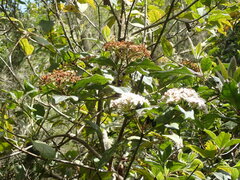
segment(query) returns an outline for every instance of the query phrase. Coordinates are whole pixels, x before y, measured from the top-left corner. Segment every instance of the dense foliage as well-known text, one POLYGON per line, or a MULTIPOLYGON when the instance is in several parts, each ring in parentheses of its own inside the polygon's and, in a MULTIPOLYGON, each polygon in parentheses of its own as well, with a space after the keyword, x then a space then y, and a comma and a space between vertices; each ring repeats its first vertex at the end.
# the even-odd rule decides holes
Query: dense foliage
POLYGON ((38 0, 25 2, 21 0, 0 0, 0 172, 0 179, 37 179, 72 179, 91 180, 102 179, 106 180, 115 179, 170 180, 213 179, 224 180, 229 179, 236 180, 240 178, 240 51, 240 20, 240 0, 103 0, 38 0))

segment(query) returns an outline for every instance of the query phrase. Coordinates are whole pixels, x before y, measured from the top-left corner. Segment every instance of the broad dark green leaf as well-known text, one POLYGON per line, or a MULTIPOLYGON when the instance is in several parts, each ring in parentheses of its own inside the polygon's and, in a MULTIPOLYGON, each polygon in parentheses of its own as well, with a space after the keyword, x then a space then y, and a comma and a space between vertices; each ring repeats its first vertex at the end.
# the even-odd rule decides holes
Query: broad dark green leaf
POLYGON ((129 66, 137 67, 136 66, 143 68, 145 70, 161 70, 163 69, 159 67, 161 66, 156 65, 154 62, 148 59, 144 59, 143 61, 138 61, 130 63, 129 66))
POLYGON ((115 67, 116 65, 112 60, 112 59, 104 57, 105 56, 100 56, 102 57, 95 58, 91 58, 89 61, 89 63, 96 63, 100 65, 107 66, 111 66, 115 67))
POLYGON ((169 76, 175 76, 184 75, 188 75, 192 76, 194 75, 189 69, 185 67, 180 67, 182 68, 171 69, 173 70, 161 71, 157 71, 150 73, 154 76, 158 78, 165 78, 169 76))
POLYGON ((87 85, 91 83, 92 84, 97 84, 102 85, 106 84, 109 80, 110 79, 106 78, 105 77, 98 74, 94 74, 93 76, 80 80, 75 84, 77 85, 74 85, 74 89, 83 88, 87 86, 87 85))
POLYGON ((45 20, 41 20, 39 23, 39 25, 40 25, 42 30, 46 33, 48 33, 53 29, 54 23, 54 22, 50 20, 50 21, 45 20))

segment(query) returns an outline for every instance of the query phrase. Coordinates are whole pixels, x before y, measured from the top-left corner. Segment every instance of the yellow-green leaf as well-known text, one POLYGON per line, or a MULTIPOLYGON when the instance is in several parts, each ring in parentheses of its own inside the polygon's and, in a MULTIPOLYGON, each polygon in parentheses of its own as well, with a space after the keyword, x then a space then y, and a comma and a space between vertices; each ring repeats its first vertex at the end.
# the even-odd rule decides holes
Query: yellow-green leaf
POLYGON ((165 12, 163 10, 159 9, 151 9, 148 13, 148 18, 151 23, 153 23, 160 19, 161 18, 165 15, 165 12))
POLYGON ((34 50, 34 46, 29 43, 28 39, 24 38, 23 37, 20 41, 20 45, 22 48, 26 56, 27 55, 28 56, 32 54, 34 50))
POLYGON ((96 6, 94 0, 78 0, 78 2, 84 4, 84 3, 88 3, 92 8, 96 9, 96 6))
POLYGON ((170 42, 165 38, 163 38, 161 42, 162 49, 165 56, 169 57, 173 55, 173 47, 171 43, 172 42, 170 42))
POLYGON ((102 32, 103 35, 106 40, 109 41, 110 39, 111 30, 107 25, 103 27, 102 32))

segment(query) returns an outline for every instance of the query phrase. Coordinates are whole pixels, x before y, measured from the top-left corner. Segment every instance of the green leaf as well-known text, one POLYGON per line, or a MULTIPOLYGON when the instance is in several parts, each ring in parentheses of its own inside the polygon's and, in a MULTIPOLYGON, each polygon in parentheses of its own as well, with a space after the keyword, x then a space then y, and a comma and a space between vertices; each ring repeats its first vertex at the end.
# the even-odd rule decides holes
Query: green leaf
POLYGON ((74 89, 84 88, 85 87, 89 84, 91 83, 92 84, 98 84, 103 85, 107 83, 110 79, 106 78, 105 77, 98 74, 95 74, 92 76, 78 81, 74 87, 74 89))
POLYGON ((157 65, 152 61, 148 59, 144 59, 143 61, 139 61, 133 62, 130 63, 129 66, 138 67, 136 66, 140 67, 145 70, 160 70, 161 72, 162 68, 159 68, 161 67, 157 65))
POLYGON ((218 166, 217 168, 220 170, 222 170, 226 172, 231 175, 231 180, 237 180, 239 177, 239 172, 237 168, 235 168, 227 166, 218 166))
POLYGON ((210 6, 212 1, 213 0, 200 0, 201 3, 206 6, 210 6))
POLYGON ((28 56, 32 54, 34 50, 34 48, 29 42, 27 38, 22 38, 20 41, 20 45, 22 48, 26 56, 28 56))
POLYGON ((167 165, 167 167, 171 172, 175 172, 183 169, 186 167, 186 164, 184 163, 172 161, 168 161, 166 167, 167 165))
POLYGON ((230 140, 230 141, 226 143, 225 147, 229 147, 236 144, 240 143, 240 139, 234 139, 230 140))
POLYGON ((164 151, 162 157, 161 158, 163 162, 167 161, 167 160, 171 154, 172 152, 172 148, 171 144, 169 144, 164 151))
POLYGON ((216 151, 214 150, 204 150, 194 145, 189 145, 186 147, 188 147, 192 150, 200 155, 204 158, 214 158, 216 153, 216 151))
POLYGON ((102 132, 99 126, 95 123, 91 121, 87 120, 84 122, 87 124, 92 128, 93 128, 100 138, 102 136, 102 132))
POLYGON ((217 138, 216 134, 209 130, 206 129, 204 130, 213 140, 217 138))
POLYGON ((95 58, 91 58, 89 61, 89 63, 96 63, 100 65, 107 66, 111 66, 115 67, 116 65, 112 60, 112 59, 102 56, 101 57, 95 58))
POLYGON ((233 78, 236 82, 240 82, 240 67, 238 67, 234 73, 233 78))
POLYGON ((150 73, 154 76, 162 79, 168 78, 166 77, 171 76, 188 75, 195 75, 186 67, 180 67, 182 68, 171 69, 173 70, 161 71, 157 71, 150 73))
POLYGON ((230 81, 232 82, 227 82, 223 84, 221 95, 220 97, 225 100, 226 100, 231 103, 231 105, 235 106, 237 108, 235 109, 240 109, 240 93, 238 85, 235 81, 230 81))
POLYGON ((4 19, 5 20, 9 20, 9 19, 14 22, 18 22, 21 26, 23 28, 24 28, 23 23, 19 20, 13 17, 0 17, 0 20, 4 19))
POLYGON ((53 30, 54 22, 50 20, 50 21, 45 20, 41 20, 39 23, 39 25, 40 25, 42 30, 46 33, 47 33, 51 32, 52 28, 53 30))
POLYGON ((237 62, 235 57, 234 55, 231 59, 228 69, 228 74, 230 77, 234 77, 234 73, 236 70, 237 66, 237 62))
POLYGON ((164 37, 161 41, 161 44, 163 52, 165 56, 169 57, 173 55, 173 47, 171 43, 165 38, 164 37))
POLYGON ((203 72, 210 70, 210 69, 212 66, 212 62, 211 58, 207 57, 203 57, 205 58, 202 58, 200 64, 201 64, 201 68, 203 72))
POLYGON ((74 101, 78 101, 79 98, 76 96, 72 96, 58 95, 54 95, 52 96, 56 104, 57 104, 68 99, 73 99, 74 101))
POLYGON ((222 76, 226 79, 228 79, 228 72, 225 67, 223 63, 218 59, 219 66, 222 76))
POLYGON ((153 180, 155 178, 153 174, 148 171, 150 170, 139 168, 134 168, 134 172, 135 170, 138 174, 143 176, 144 178, 144 180, 153 180))
POLYGON ((231 134, 223 132, 222 132, 217 136, 218 137, 214 139, 214 141, 218 147, 222 149, 223 148, 225 148, 227 143, 230 141, 231 135, 231 134))
POLYGON ((105 39, 108 41, 110 40, 111 30, 107 25, 102 28, 102 33, 105 39))
POLYGON ((195 48, 195 52, 194 55, 195 53, 195 58, 198 59, 200 58, 202 51, 202 46, 200 41, 195 48))
POLYGON ((148 18, 151 23, 153 23, 162 18, 165 14, 165 12, 163 10, 159 9, 152 9, 148 11, 148 18))
POLYGON ((44 38, 39 36, 32 36, 33 39, 36 40, 37 43, 49 49, 50 51, 55 52, 56 52, 56 50, 54 46, 48 41, 44 38))
POLYGON ((53 148, 44 142, 40 141, 32 141, 34 149, 35 149, 40 152, 40 155, 44 158, 51 160, 55 158, 56 152, 53 148))

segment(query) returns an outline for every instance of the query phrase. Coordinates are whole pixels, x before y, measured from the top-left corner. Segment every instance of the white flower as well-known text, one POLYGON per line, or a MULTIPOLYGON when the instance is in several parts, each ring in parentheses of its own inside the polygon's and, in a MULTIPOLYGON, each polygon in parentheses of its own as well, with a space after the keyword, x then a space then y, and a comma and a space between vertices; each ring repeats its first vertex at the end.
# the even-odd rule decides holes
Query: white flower
POLYGON ((113 109, 118 109, 122 111, 128 111, 134 109, 139 105, 141 106, 142 105, 145 103, 145 104, 149 104, 149 101, 143 97, 139 95, 133 93, 127 92, 129 93, 122 93, 120 98, 116 99, 111 101, 110 107, 115 108, 113 109))
POLYGON ((200 97, 196 91, 192 89, 188 88, 174 88, 170 89, 166 92, 164 94, 162 98, 161 99, 167 103, 170 104, 174 103, 178 103, 181 101, 186 101, 190 107, 196 108, 204 110, 208 109, 207 108, 205 103, 206 103, 204 99, 200 97))

